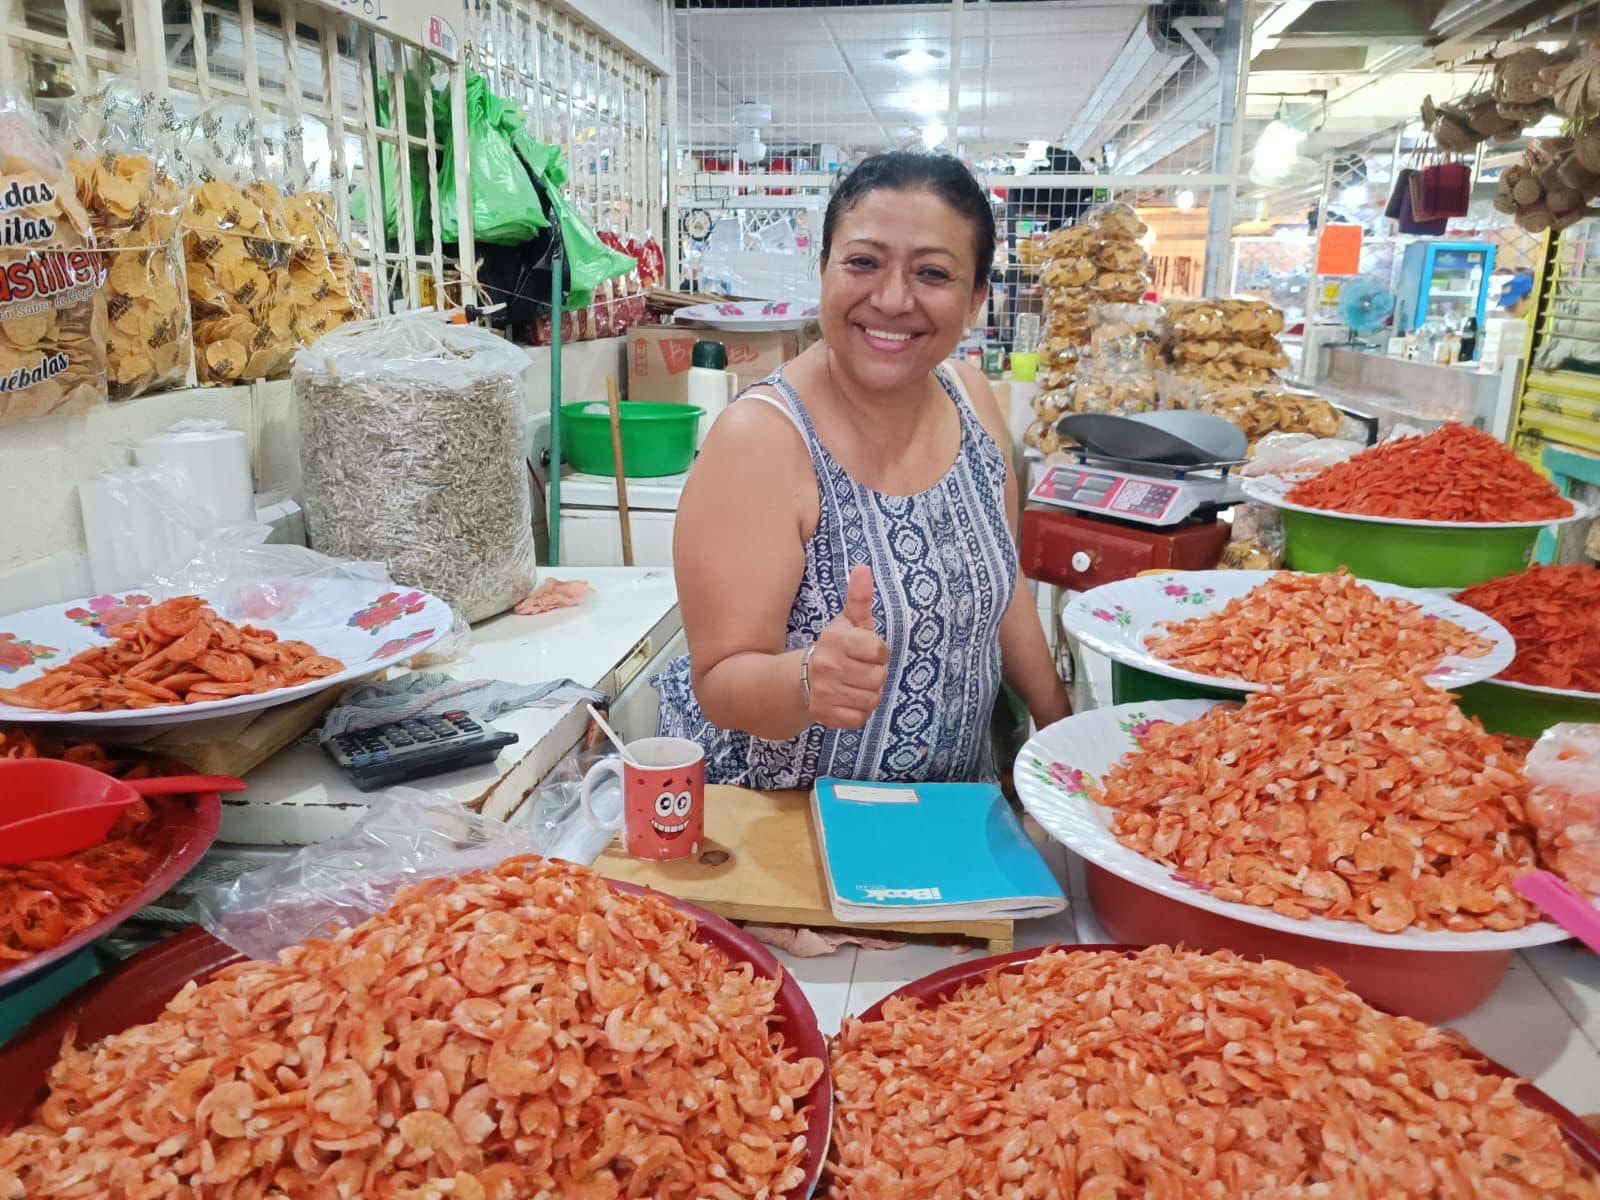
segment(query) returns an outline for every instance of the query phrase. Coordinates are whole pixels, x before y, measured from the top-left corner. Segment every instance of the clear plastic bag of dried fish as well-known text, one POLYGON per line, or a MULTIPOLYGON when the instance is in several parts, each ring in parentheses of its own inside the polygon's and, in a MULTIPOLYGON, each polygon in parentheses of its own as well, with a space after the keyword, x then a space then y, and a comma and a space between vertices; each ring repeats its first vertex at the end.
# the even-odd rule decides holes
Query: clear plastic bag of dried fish
POLYGON ((436 312, 351 324, 326 335, 296 357, 293 374, 311 540, 317 550, 341 558, 383 561, 396 581, 441 595, 469 624, 506 611, 529 592, 536 574, 529 483, 525 455, 521 375, 528 365, 525 353, 487 330, 445 324, 436 312))
POLYGON ((191 126, 182 154, 194 174, 182 215, 188 290, 192 311, 197 375, 201 383, 222 386, 281 376, 288 369, 299 345, 289 274, 291 243, 280 184, 269 178, 255 115, 241 104, 226 102, 209 106, 191 126))
POLYGON ((127 400, 152 391, 183 386, 187 382, 191 357, 191 327, 179 223, 185 200, 166 131, 146 95, 127 80, 113 79, 74 104, 67 123, 66 151, 79 199, 87 211, 108 270, 106 299, 109 324, 106 349, 110 398, 127 400))
POLYGON ((73 179, 30 105, 18 95, 0 92, 0 422, 79 412, 105 400, 105 303, 101 288, 106 273, 88 216, 76 198, 73 179))

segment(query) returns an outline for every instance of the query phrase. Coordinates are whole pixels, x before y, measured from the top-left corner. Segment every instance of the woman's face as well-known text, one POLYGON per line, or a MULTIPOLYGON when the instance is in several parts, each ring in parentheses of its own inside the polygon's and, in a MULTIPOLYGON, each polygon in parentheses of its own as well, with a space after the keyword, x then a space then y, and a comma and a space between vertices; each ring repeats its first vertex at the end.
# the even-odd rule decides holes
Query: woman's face
POLYGON ((866 194, 838 222, 823 271, 819 320, 827 346, 854 379, 871 387, 889 390, 908 388, 924 378, 955 348, 985 298, 987 283, 975 292, 973 235, 970 223, 938 196, 928 191, 879 188, 866 194))

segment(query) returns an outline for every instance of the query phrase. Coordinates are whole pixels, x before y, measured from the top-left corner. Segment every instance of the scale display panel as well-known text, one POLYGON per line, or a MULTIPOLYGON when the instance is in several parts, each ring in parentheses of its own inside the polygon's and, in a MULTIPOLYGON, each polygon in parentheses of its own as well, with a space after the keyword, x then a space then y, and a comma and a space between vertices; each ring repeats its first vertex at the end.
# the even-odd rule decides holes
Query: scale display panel
POLYGON ((1152 525, 1174 524, 1186 518, 1198 505, 1185 482, 1155 479, 1098 468, 1063 465, 1051 466, 1030 495, 1032 501, 1102 514, 1152 525))

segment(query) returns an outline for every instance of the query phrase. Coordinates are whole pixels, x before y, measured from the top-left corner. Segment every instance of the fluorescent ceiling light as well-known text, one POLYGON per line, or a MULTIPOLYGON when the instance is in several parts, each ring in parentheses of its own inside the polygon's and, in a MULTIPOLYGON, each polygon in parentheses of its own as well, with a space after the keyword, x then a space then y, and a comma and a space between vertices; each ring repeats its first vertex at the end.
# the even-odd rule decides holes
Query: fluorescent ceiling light
POLYGON ((932 68, 944 57, 942 52, 930 50, 923 47, 911 47, 888 52, 886 57, 900 67, 913 72, 923 72, 932 68))

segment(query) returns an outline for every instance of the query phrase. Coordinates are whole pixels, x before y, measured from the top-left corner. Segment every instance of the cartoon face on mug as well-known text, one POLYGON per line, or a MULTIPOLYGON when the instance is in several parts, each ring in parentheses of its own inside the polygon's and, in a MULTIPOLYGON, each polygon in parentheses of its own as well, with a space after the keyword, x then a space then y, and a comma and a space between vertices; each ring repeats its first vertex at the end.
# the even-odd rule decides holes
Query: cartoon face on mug
POLYGON ((703 837, 703 764, 697 761, 664 769, 623 767, 626 810, 624 841, 628 853, 636 857, 665 860, 698 854, 703 837))
POLYGON ((649 819, 650 826, 660 837, 668 841, 674 841, 682 836, 690 827, 690 814, 694 799, 687 787, 689 780, 684 778, 684 790, 673 792, 674 781, 669 779, 664 782, 664 789, 656 796, 652 813, 649 819))

